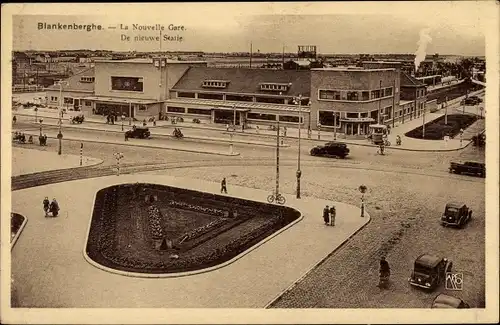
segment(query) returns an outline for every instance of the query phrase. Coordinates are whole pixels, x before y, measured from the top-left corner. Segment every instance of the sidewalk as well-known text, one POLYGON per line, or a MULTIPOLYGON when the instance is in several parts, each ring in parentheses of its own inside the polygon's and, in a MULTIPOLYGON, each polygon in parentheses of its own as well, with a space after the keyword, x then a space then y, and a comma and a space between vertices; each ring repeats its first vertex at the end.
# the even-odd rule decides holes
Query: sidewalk
MULTIPOLYGON (((411 120, 405 120, 405 123, 400 123, 396 124, 388 138, 392 145, 387 150, 401 150, 430 152, 439 151, 453 151, 465 148, 470 142, 464 141, 460 145, 460 141, 452 139, 446 143, 444 140, 425 140, 410 138, 403 135, 421 125, 424 117, 420 116, 411 120), (402 142, 402 146, 395 146, 397 134, 401 136, 402 142)), ((333 132, 317 131, 313 130, 310 139, 307 136, 307 129, 302 127, 301 134, 301 139, 307 141, 323 143, 327 141, 335 141, 353 145, 376 147, 366 139, 344 139, 342 134, 338 134, 336 141, 333 132)), ((157 121, 156 127, 149 124, 148 125, 153 134, 162 134, 165 132, 169 135, 169 131, 163 131, 162 129, 170 130, 175 127, 219 131, 225 134, 230 134, 226 130, 225 125, 211 124, 195 124, 188 122, 173 124, 169 121, 157 121)), ((243 132, 239 129, 233 133, 237 136, 271 137, 275 138, 276 132, 263 127, 257 132, 255 128, 247 129, 243 132)), ((105 123, 105 118, 88 117, 84 123, 97 123, 118 129, 121 133, 121 121, 114 125, 109 125, 105 123)), ((58 115, 57 111, 49 109, 42 109, 37 113, 40 117, 57 119, 58 115)), ((466 95, 455 98, 455 99, 448 102, 448 114, 452 112, 459 106, 460 102, 466 95)), ((425 122, 427 123, 445 114, 443 109, 433 113, 426 112, 425 117, 425 122)), ((297 140, 298 138, 298 129, 294 127, 287 127, 287 137, 283 137, 285 144, 287 138, 297 140)), ((275 142, 262 142, 232 139, 235 142, 260 145, 266 145, 275 146, 275 142)), ((22 116, 35 116, 34 110, 23 110, 22 113, 13 113, 22 116)), ((213 141, 230 142, 228 139, 210 137, 213 141)), ((470 96, 484 93, 484 89, 468 94, 470 96)), ((65 121, 69 114, 78 114, 78 112, 72 112, 65 115, 65 121)), ((123 125, 128 126, 128 121, 123 125)), ((69 122, 62 124, 67 126, 69 122)), ((139 126, 139 121, 135 123, 139 126)), ((199 137, 193 137, 194 140, 199 137)))
MULTIPOLYGON (((361 218, 359 208, 348 204, 309 197, 298 200, 291 195, 286 195, 287 205, 301 211, 303 219, 277 235, 259 244, 229 265, 209 272, 182 277, 149 279, 124 276, 104 271, 88 263, 83 256, 95 192, 102 188, 121 183, 143 182, 161 184, 218 194, 219 183, 187 178, 176 178, 157 173, 147 174, 113 176, 69 182, 27 189, 13 192, 12 207, 14 212, 30 217, 30 221, 12 251, 12 274, 22 307, 100 308, 263 308, 366 225, 370 219, 368 214, 361 218), (33 201, 32 197, 42 197, 46 195, 63 199, 60 218, 46 219, 41 215, 38 201, 33 201), (325 226, 322 219, 322 207, 334 203, 337 213, 336 227, 325 226)), ((230 186, 230 195, 264 203, 270 191, 236 186, 230 186)))
POLYGON ((57 152, 42 151, 38 150, 13 147, 12 150, 12 176, 15 176, 45 171, 73 168, 76 167, 85 167, 97 165, 103 162, 101 159, 93 158, 85 156, 82 157, 82 165, 80 166, 80 156, 64 154, 58 157, 57 152))
MULTIPOLYGON (((221 151, 211 150, 204 148, 201 144, 196 144, 194 149, 191 145, 191 148, 185 146, 182 142, 176 143, 163 144, 151 143, 147 143, 148 140, 132 139, 128 141, 111 140, 97 140, 94 138, 78 136, 80 137, 64 136, 63 140, 70 141, 79 141, 99 143, 103 143, 119 145, 143 147, 163 149, 190 152, 210 154, 216 155, 229 156, 237 156, 241 154, 237 152, 232 152, 228 149, 227 151, 221 151)), ((36 144, 39 135, 39 131, 31 130, 22 131, 28 136, 32 135, 36 144)), ((57 140, 56 135, 47 135, 48 138, 57 140)), ((50 142, 54 143, 54 141, 48 141, 50 146, 50 142)))

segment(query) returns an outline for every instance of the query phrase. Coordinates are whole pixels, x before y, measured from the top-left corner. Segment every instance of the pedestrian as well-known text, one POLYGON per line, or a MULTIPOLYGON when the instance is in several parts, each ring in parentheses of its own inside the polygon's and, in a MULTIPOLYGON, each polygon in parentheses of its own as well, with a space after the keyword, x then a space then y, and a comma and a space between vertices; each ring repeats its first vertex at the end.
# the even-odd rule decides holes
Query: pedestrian
POLYGON ((229 124, 226 124, 226 130, 228 133, 229 129, 229 124))
POLYGON ((329 225, 329 207, 328 205, 324 208, 323 213, 323 217, 325 225, 329 225))
POLYGON ((379 280, 379 285, 377 285, 381 288, 386 288, 388 284, 390 276, 390 267, 388 262, 387 262, 385 257, 381 257, 380 261, 379 280))
POLYGON ((260 129, 258 125, 256 127, 256 133, 259 134, 260 129))
POLYGON ((124 137, 125 137, 125 141, 129 141, 128 138, 128 132, 125 132, 124 137))
POLYGON ((13 119, 13 124, 16 124, 17 118, 14 114, 13 119))
POLYGON ((48 215, 49 210, 50 202, 48 198, 49 197, 45 197, 45 199, 43 201, 43 207, 45 215, 46 218, 48 215))
POLYGON ((335 206, 332 205, 329 211, 330 213, 330 224, 331 226, 335 226, 336 210, 335 206))
POLYGON ((286 126, 284 127, 283 128, 283 134, 285 138, 287 135, 287 130, 286 126))
POLYGON ((153 116, 152 120, 153 124, 153 126, 156 126, 156 120, 154 116, 153 116))
POLYGON ((52 201, 50 204, 50 211, 52 212, 52 216, 57 218, 60 208, 58 204, 58 203, 54 197, 52 201))
POLYGON ((108 115, 106 116, 107 120, 106 124, 110 124, 110 115, 108 115))
POLYGON ((147 122, 145 118, 143 120, 143 126, 146 126, 147 124, 147 122))
POLYGON ((221 182, 221 193, 225 192, 223 193, 227 194, 226 179, 225 177, 224 177, 221 182))

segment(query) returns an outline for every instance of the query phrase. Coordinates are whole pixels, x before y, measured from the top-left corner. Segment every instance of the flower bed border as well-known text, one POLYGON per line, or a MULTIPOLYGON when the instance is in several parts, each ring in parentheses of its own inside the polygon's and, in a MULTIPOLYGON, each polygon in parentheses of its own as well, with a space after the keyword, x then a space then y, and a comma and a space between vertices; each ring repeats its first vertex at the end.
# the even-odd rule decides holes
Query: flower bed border
MULTIPOLYGON (((406 136, 413 139, 426 140, 443 140, 444 135, 448 131, 444 128, 438 128, 441 133, 440 137, 436 138, 428 138, 427 136, 430 132, 430 126, 436 124, 440 124, 445 119, 444 115, 430 121, 425 124, 426 127, 426 137, 424 138, 421 137, 422 133, 422 125, 419 126, 405 133, 405 137, 406 136)), ((475 122, 480 119, 476 116, 471 114, 459 114, 453 113, 455 114, 448 114, 448 119, 452 118, 456 116, 465 116, 471 119, 471 124, 465 123, 464 129, 475 123, 475 122)), ((447 134, 452 138, 459 134, 460 130, 449 129, 454 132, 447 134)), ((434 132, 431 133, 434 134, 434 132)))
MULTIPOLYGON (((171 187, 164 185, 141 183, 138 188, 148 187, 148 196, 155 189, 162 189, 170 192, 188 194, 190 198, 200 201, 205 197, 213 206, 219 197, 219 203, 233 211, 233 204, 237 202, 236 209, 245 207, 245 203, 251 205, 247 208, 260 213, 266 210, 266 214, 273 215, 266 223, 227 243, 206 252, 206 254, 179 259, 164 259, 155 263, 144 261, 134 261, 122 256, 117 256, 114 242, 115 220, 113 211, 116 207, 116 188, 135 184, 119 184, 102 189, 96 193, 92 219, 90 220, 89 231, 84 253, 87 260, 94 265, 111 272, 136 276, 144 276, 144 273, 152 277, 177 276, 203 272, 226 265, 245 254, 249 251, 302 219, 301 213, 292 208, 247 200, 227 197, 208 193, 171 187), (113 188, 115 195, 106 195, 113 188)), ((211 237, 198 243, 195 247, 205 241, 210 240, 231 229, 249 219, 245 215, 238 212, 239 217, 231 226, 211 237)), ((179 205, 187 206, 191 209, 195 206, 188 203, 179 205)), ((195 209, 206 214, 207 209, 195 209)), ((221 214, 216 209, 212 209, 213 214, 221 214)))

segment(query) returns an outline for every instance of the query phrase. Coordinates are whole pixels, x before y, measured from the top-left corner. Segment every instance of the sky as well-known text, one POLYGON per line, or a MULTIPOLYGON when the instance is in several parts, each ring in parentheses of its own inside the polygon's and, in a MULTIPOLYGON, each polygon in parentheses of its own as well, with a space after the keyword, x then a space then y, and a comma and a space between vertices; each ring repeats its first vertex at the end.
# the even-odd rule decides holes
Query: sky
POLYGON ((120 51, 159 51, 186 51, 225 52, 249 52, 251 42, 254 51, 267 52, 281 52, 284 46, 286 52, 297 52, 297 45, 317 45, 319 53, 348 54, 371 53, 416 53, 420 30, 428 28, 432 40, 427 46, 427 53, 483 56, 485 52, 485 37, 483 32, 490 8, 481 2, 463 2, 371 3, 367 2, 357 3, 344 2, 340 3, 249 3, 121 4, 63 5, 23 5, 11 8, 13 50, 43 50, 102 49, 120 51), (39 23, 56 24, 101 24, 104 30, 83 31, 39 29, 39 23), (154 26, 161 23, 165 28, 161 36, 167 35, 176 39, 159 42, 155 39, 135 40, 135 36, 153 37, 160 36, 159 31, 133 31, 133 24, 154 26), (184 26, 184 30, 167 30, 170 24, 177 26, 184 26), (127 26, 128 30, 120 30, 120 25, 127 26), (129 40, 121 39, 130 36, 129 40), (387 11, 389 5, 392 11, 387 11))

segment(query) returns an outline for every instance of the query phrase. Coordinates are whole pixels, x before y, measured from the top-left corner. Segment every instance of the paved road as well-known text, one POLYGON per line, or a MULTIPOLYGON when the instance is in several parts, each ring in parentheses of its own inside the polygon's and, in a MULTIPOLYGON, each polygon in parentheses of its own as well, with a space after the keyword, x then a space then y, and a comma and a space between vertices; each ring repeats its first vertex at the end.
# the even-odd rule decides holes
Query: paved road
MULTIPOLYGON (((387 156, 377 156, 370 147, 352 147, 350 159, 340 160, 306 156, 309 147, 305 146, 302 151, 302 194, 359 205, 358 185, 365 184, 370 189, 367 195, 367 208, 372 216, 372 222, 345 246, 330 257, 272 307, 331 307, 336 308, 359 307, 427 307, 436 294, 430 294, 410 289, 406 281, 410 271, 412 260, 419 254, 427 252, 445 255, 454 261, 454 269, 465 272, 466 280, 464 291, 458 294, 474 306, 484 306, 484 179, 448 174, 447 169, 450 160, 467 159, 484 161, 484 152, 471 147, 459 152, 439 153, 421 153, 390 150, 387 156), (445 203, 451 200, 463 200, 474 209, 473 222, 464 230, 442 229, 437 222, 445 203), (375 286, 378 268, 378 259, 381 254, 386 254, 394 272, 391 290, 380 292, 375 286)), ((86 155, 103 159, 105 164, 114 164, 113 153, 119 150, 125 154, 124 162, 177 162, 177 168, 155 173, 166 173, 170 175, 218 181, 224 176, 228 177, 229 190, 232 184, 269 190, 273 188, 275 172, 274 163, 275 148, 248 146, 237 146, 242 155, 238 157, 227 157, 135 147, 128 147, 95 143, 85 143, 86 155), (182 166, 182 161, 200 160, 200 167, 182 166)), ((282 175, 281 188, 286 195, 294 195, 297 147, 281 149, 282 175)), ((79 154, 79 142, 64 141, 65 153, 79 154)), ((56 152, 55 143, 45 148, 31 147, 56 152)))

